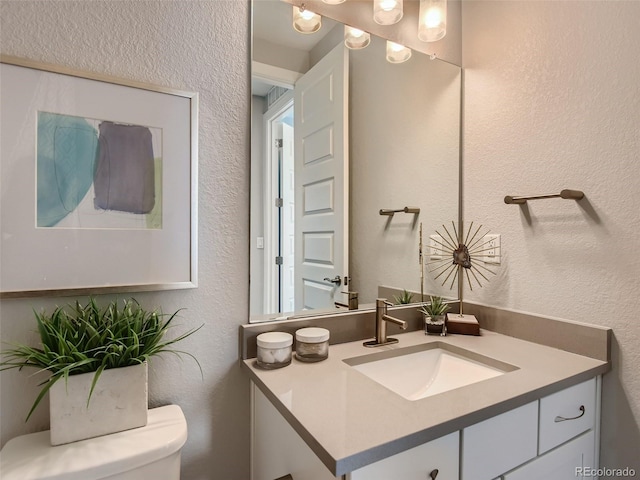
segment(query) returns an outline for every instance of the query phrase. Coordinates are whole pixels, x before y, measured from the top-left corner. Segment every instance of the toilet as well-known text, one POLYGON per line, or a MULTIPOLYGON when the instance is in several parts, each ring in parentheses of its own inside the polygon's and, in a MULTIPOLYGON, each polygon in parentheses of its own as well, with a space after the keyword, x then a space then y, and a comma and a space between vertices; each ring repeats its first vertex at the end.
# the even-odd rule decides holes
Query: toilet
POLYGON ((148 424, 143 427, 57 446, 50 446, 49 430, 17 437, 7 442, 0 452, 0 469, 2 480, 144 480, 151 479, 178 480, 180 476, 180 460, 181 450, 187 439, 187 426, 182 410, 176 404, 148 410, 148 424))

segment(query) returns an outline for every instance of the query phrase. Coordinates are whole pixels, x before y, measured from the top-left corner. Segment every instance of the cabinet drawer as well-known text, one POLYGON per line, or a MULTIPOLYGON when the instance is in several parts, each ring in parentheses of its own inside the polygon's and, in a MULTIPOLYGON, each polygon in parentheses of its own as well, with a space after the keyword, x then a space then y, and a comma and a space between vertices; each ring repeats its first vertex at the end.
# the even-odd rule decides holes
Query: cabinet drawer
POLYGON ((540 399, 539 454, 542 454, 580 434, 594 427, 595 417, 596 389, 596 382, 595 378, 540 399))
POLYGON ((592 430, 577 438, 513 471, 503 476, 504 480, 529 480, 533 479, 556 480, 574 480, 580 478, 592 478, 592 476, 584 474, 595 468, 595 438, 592 430))
POLYGON ((347 475, 347 480, 422 480, 433 478, 440 480, 458 480, 459 476, 458 464, 459 460, 459 432, 455 432, 448 435, 374 463, 354 471, 347 475), (437 475, 433 470, 437 470, 437 475))
POLYGON ((537 453, 538 402, 536 401, 471 426, 464 429, 462 435, 462 451, 461 480, 485 480, 496 477, 514 468, 535 457, 537 453))

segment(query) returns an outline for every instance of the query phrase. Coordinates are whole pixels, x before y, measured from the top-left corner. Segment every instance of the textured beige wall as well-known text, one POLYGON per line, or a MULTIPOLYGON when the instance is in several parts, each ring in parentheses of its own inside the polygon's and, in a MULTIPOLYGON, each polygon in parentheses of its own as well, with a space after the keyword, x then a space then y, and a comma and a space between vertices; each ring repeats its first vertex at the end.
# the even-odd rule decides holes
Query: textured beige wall
POLYGON ((464 218, 485 223, 493 232, 502 234, 504 261, 499 274, 488 287, 465 295, 468 299, 492 305, 612 327, 614 334, 614 369, 604 380, 601 464, 608 467, 632 466, 640 472, 640 328, 638 321, 640 282, 640 257, 634 253, 640 224, 637 208, 640 195, 640 93, 638 51, 640 40, 640 1, 541 2, 465 1, 463 5, 463 65, 465 69, 464 218), (588 198, 580 203, 559 199, 530 202, 527 214, 517 206, 503 204, 504 195, 557 193, 564 188, 582 189, 588 198))
MULTIPOLYGON (((203 330, 180 345, 199 359, 205 373, 202 380, 196 365, 188 359, 181 362, 171 357, 153 360, 150 367, 150 401, 152 405, 176 403, 184 410, 189 427, 189 438, 183 453, 183 479, 246 480, 249 476, 249 384, 238 365, 238 325, 248 319, 248 297, 249 123, 248 48, 249 2, 244 0, 222 1, 2 1, 0 5, 2 52, 75 68, 198 92, 200 96, 199 157, 199 288, 194 290, 139 294, 135 295, 145 306, 160 306, 167 312, 186 307, 180 319, 185 329, 205 323, 203 330)), ((37 392, 35 379, 29 379, 25 372, 3 372, 0 376, 2 445, 11 437, 48 427, 48 410, 44 404, 26 425, 23 420, 37 392)), ((30 300, 3 300, 0 304, 0 323, 2 340, 28 341, 34 327, 32 309, 51 308, 70 299, 41 298, 30 300)))
MULTIPOLYGON (((423 243, 428 245, 430 235, 443 224, 457 219, 458 209, 460 89, 460 69, 447 63, 431 60, 425 55, 415 51, 409 61, 394 66, 385 60, 385 41, 376 37, 367 49, 350 52, 350 84, 358 86, 350 89, 350 273, 352 280, 350 290, 359 291, 360 303, 374 304, 380 285, 420 292, 420 267, 418 262, 419 224, 423 223, 423 243), (406 206, 421 208, 419 215, 399 213, 391 217, 379 215, 379 209, 400 209, 406 206)), ((424 293, 455 296, 448 287, 442 287, 425 268, 424 293)), ((425 255, 425 263, 431 260, 425 255)))

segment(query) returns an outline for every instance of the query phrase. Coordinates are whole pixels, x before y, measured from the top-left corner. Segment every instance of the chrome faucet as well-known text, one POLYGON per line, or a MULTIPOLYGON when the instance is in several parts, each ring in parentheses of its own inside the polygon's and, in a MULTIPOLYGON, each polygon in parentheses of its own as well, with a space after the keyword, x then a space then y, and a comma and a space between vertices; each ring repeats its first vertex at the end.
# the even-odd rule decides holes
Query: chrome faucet
POLYGON ((374 347, 399 343, 396 338, 387 337, 386 330, 386 322, 390 322, 399 325, 402 330, 407 329, 407 323, 404 321, 393 317, 387 314, 387 310, 388 306, 393 306, 393 304, 383 299, 376 299, 376 329, 375 338, 376 339, 364 342, 364 346, 369 347, 374 347))

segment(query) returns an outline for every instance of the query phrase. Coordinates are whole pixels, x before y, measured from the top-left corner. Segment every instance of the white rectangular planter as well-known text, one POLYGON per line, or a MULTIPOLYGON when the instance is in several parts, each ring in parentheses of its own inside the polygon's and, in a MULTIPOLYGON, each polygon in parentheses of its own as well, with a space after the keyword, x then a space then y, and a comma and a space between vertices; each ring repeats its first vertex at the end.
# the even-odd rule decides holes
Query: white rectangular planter
POLYGON ((58 445, 144 426, 147 424, 148 395, 147 383, 148 379, 147 363, 134 366, 104 370, 100 376, 92 394, 88 407, 87 401, 95 372, 70 376, 67 382, 63 379, 56 382, 50 389, 50 440, 52 445, 58 445))

